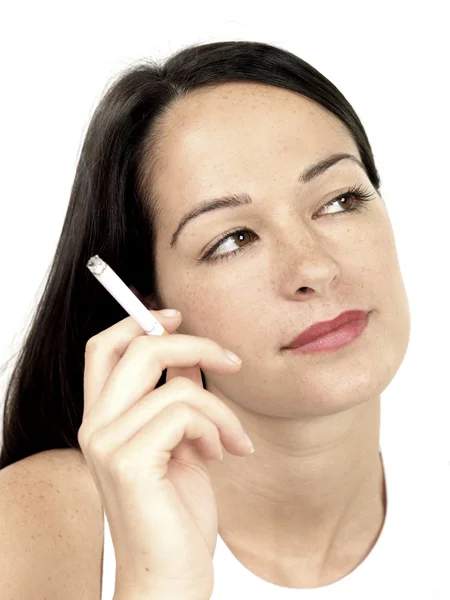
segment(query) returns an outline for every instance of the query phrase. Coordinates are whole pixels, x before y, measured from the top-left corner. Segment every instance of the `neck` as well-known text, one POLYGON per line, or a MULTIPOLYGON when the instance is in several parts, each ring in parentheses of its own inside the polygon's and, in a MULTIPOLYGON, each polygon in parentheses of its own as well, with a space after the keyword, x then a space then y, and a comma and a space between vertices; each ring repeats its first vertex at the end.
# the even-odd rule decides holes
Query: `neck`
POLYGON ((379 534, 385 517, 384 471, 379 451, 380 401, 378 397, 343 412, 307 420, 283 419, 258 415, 227 402, 240 418, 255 447, 255 453, 247 457, 236 457, 225 452, 223 462, 210 462, 210 474, 218 505, 220 534, 230 547, 259 549, 268 557, 292 556, 294 551, 297 556, 314 556, 316 562, 322 562, 344 545, 360 548, 373 545, 379 534))

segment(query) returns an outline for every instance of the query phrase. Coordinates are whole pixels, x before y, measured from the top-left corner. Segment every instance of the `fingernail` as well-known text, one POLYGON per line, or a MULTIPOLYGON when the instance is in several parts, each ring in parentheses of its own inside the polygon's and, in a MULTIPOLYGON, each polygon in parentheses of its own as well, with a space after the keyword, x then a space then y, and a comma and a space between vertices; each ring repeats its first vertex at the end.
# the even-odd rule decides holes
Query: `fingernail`
POLYGON ((161 315, 169 317, 175 317, 180 315, 180 311, 173 309, 164 309, 160 311, 159 311, 161 315))
POLYGON ((238 356, 229 350, 226 350, 225 348, 225 353, 226 353, 230 360, 238 364, 240 364, 242 361, 238 356))
POLYGON ((250 449, 250 453, 253 453, 254 451, 254 447, 251 440, 250 439, 246 433, 245 435, 247 444, 250 449))

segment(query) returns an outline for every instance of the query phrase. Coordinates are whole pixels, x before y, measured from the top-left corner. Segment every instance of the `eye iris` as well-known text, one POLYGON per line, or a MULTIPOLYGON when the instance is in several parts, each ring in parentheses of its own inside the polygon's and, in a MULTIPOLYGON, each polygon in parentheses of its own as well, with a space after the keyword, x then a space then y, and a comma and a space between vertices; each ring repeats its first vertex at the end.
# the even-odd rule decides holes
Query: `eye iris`
MULTIPOLYGON (((246 232, 237 232, 232 235, 236 237, 242 238, 243 235, 245 239, 246 232)), ((239 240, 242 241, 242 240, 243 239, 239 240)))
POLYGON ((357 207, 358 203, 358 197, 352 194, 348 194, 343 196, 342 195, 341 201, 343 202, 344 206, 344 207, 348 207, 352 208, 356 205, 357 207))
MULTIPOLYGON (((361 208, 360 205, 372 199, 370 191, 360 187, 356 187, 349 190, 338 197, 336 197, 325 205, 322 210, 331 206, 336 203, 341 203, 344 210, 342 213, 350 213, 354 211, 360 212, 361 208)), ((243 228, 230 233, 221 240, 206 256, 205 260, 213 260, 227 258, 238 253, 241 248, 240 244, 238 249, 229 252, 221 253, 217 253, 221 248, 226 245, 227 240, 239 238, 240 242, 245 242, 245 234, 249 237, 250 241, 254 239, 254 235, 249 229, 243 228)))
MULTIPOLYGON (((239 249, 241 248, 241 245, 236 241, 238 237, 240 237, 239 242, 245 242, 245 236, 249 234, 249 231, 241 230, 230 233, 224 238, 222 240, 214 250, 213 248, 213 254, 218 252, 222 248, 226 248, 231 241, 238 245, 239 249)), ((238 249, 231 251, 231 253, 237 253, 238 249)), ((220 253, 219 256, 223 256, 228 253, 220 253)))

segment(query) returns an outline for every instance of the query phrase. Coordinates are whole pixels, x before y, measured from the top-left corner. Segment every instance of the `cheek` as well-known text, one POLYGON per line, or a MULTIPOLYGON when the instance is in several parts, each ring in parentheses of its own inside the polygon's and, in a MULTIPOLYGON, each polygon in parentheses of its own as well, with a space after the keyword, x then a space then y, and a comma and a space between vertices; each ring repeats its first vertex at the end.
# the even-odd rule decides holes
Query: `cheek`
POLYGON ((236 281, 231 282, 220 275, 220 266, 214 274, 207 277, 203 274, 197 278, 193 277, 191 270, 189 279, 177 283, 177 296, 176 307, 183 313, 183 321, 177 331, 184 334, 202 336, 212 339, 222 345, 235 344, 245 327, 246 313, 245 307, 250 303, 248 296, 249 288, 254 289, 248 281, 242 281, 241 277, 236 281))
MULTIPOLYGON (((357 261, 360 267, 373 283, 382 285, 387 282, 392 276, 397 277, 399 268, 396 248, 394 234, 390 220, 385 210, 374 211, 367 222, 361 226, 359 235, 355 236, 351 251, 356 254, 357 261)), ((345 259, 343 265, 345 269, 345 259)))
POLYGON ((368 259, 372 267, 374 274, 378 272, 378 279, 390 286, 401 280, 401 274, 394 234, 389 220, 386 220, 375 232, 372 242, 368 259))
POLYGON ((178 333, 210 337, 214 339, 221 330, 221 324, 226 323, 235 310, 231 300, 233 296, 227 286, 222 282, 217 286, 213 277, 205 274, 204 269, 198 269, 198 275, 194 269, 188 269, 172 270, 170 281, 166 281, 163 297, 173 306, 182 312, 183 317, 181 325, 177 330, 178 333))
POLYGON ((399 261, 394 234, 389 219, 384 227, 380 229, 372 244, 372 250, 368 258, 368 280, 373 282, 372 290, 376 295, 386 328, 386 332, 390 332, 392 340, 403 347, 408 345, 410 329, 410 317, 409 304, 399 261))

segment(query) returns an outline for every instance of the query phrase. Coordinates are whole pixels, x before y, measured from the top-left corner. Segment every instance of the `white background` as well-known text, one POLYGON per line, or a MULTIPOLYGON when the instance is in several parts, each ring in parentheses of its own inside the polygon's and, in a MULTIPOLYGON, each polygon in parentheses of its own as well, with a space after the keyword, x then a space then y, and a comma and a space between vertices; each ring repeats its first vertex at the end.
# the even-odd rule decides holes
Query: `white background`
MULTIPOLYGON (((93 110, 112 77, 130 63, 144 57, 163 58, 183 45, 224 40, 252 40, 275 44, 292 51, 318 69, 341 90, 358 113, 366 129, 382 180, 382 190, 395 231, 401 266, 411 306, 412 330, 409 351, 393 382, 382 395, 382 444, 410 444, 412 448, 450 456, 448 359, 450 342, 448 266, 449 252, 449 110, 448 21, 444 17, 446 2, 365 2, 270 2, 264 9, 261 2, 91 2, 14 2, 1 8, 1 76, 1 172, 0 255, 1 259, 0 364, 4 364, 18 349, 51 264, 65 214, 82 140, 93 110)), ((11 365, 0 380, 0 408, 11 365)))

